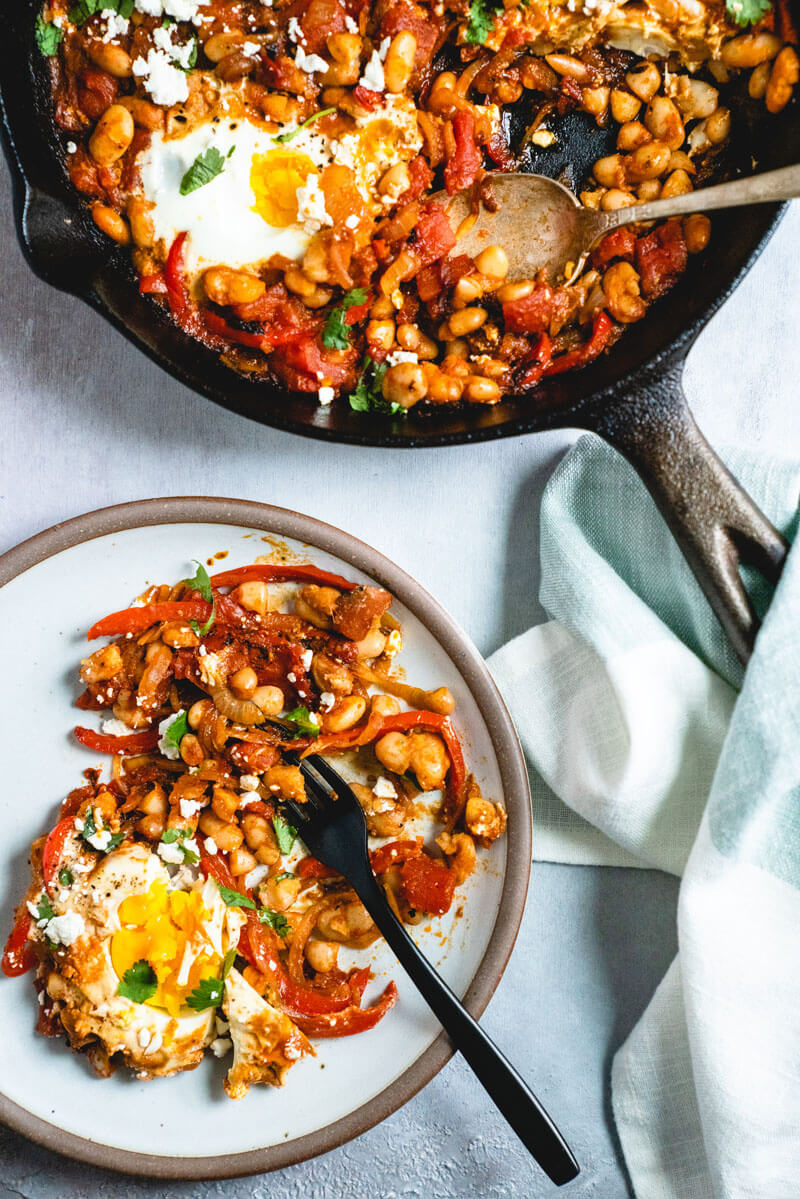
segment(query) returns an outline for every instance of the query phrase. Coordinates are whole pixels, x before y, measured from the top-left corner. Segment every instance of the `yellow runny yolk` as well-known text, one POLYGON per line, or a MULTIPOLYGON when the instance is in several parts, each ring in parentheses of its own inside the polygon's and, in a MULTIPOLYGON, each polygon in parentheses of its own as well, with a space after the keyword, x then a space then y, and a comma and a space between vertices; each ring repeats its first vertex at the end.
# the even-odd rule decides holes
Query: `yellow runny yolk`
POLYGON ((278 228, 288 227, 298 221, 297 189, 305 184, 310 175, 316 175, 318 171, 311 159, 306 155, 283 150, 274 150, 262 155, 254 155, 251 164, 250 183, 256 202, 253 206, 253 211, 259 214, 268 225, 278 228))
POLYGON ((149 1005, 166 1009, 171 1016, 177 1017, 186 998, 197 986, 200 979, 219 974, 220 959, 210 946, 203 927, 212 913, 204 906, 200 892, 168 891, 164 882, 154 882, 146 893, 130 896, 121 903, 118 910, 121 929, 112 936, 110 951, 113 968, 120 979, 137 961, 146 960, 155 973, 158 984, 155 994, 146 1001, 149 1005))

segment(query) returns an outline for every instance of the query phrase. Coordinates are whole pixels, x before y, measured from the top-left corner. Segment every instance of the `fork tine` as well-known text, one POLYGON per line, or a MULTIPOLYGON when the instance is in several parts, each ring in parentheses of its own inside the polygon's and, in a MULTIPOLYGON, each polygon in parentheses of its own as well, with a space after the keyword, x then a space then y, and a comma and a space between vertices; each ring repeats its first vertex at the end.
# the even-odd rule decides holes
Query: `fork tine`
POLYGON ((349 799, 351 795, 351 788, 332 766, 320 755, 311 755, 302 761, 312 766, 315 770, 333 790, 340 799, 349 799))

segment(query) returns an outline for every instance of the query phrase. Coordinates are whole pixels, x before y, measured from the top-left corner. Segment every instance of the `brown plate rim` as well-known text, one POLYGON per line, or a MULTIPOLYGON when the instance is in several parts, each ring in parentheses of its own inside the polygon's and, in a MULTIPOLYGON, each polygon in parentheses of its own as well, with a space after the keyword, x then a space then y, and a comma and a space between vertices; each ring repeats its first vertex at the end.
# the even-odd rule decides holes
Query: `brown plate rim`
MULTIPOLYGON (((0 588, 49 557, 99 537, 136 528, 175 523, 213 523, 238 525, 286 536, 334 554, 385 586, 423 623, 459 669, 485 721, 498 763, 514 838, 508 838, 505 875, 499 907, 490 943, 463 1000, 476 1019, 484 1011, 502 976, 517 936, 525 905, 531 865, 531 815, 529 783, 522 750, 510 716, 483 659, 466 634, 421 584, 381 553, 346 532, 313 517, 268 504, 228 498, 189 496, 132 501, 96 510, 59 523, 35 535, 0 556, 0 588)), ((454 1053, 447 1036, 443 1032, 405 1072, 370 1101, 328 1126, 277 1146, 228 1154, 200 1157, 170 1157, 123 1150, 86 1140, 36 1116, 0 1093, 0 1122, 45 1147, 89 1164, 125 1173, 180 1180, 215 1180, 278 1170, 333 1150, 369 1130, 405 1104, 434 1077, 454 1053)))

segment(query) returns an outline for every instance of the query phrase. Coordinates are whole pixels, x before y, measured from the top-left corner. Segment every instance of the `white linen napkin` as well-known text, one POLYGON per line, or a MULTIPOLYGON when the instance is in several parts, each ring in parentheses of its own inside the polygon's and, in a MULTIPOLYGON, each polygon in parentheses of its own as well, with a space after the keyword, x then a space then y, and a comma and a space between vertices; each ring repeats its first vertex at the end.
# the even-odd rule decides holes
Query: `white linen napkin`
MULTIPOLYGON (((488 661, 515 721, 531 769, 535 858, 569 863, 652 866, 683 876, 679 902, 679 954, 639 1023, 614 1058, 611 1083, 614 1115, 637 1199, 797 1199, 800 1194, 800 594, 800 550, 791 553, 744 677, 704 598, 644 487, 624 461, 597 439, 584 436, 568 453, 546 488, 541 514, 542 603, 551 620, 515 638, 488 661)), ((778 526, 793 537, 800 492, 800 466, 731 453, 727 463, 778 526)), ((760 610, 768 608, 769 592, 759 580, 748 579, 760 610)))

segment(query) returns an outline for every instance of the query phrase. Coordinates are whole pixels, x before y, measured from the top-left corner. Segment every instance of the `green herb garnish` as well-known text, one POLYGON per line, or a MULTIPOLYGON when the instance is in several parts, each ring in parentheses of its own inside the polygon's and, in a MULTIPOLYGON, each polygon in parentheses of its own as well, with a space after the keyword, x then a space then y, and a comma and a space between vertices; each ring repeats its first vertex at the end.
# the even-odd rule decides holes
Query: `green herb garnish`
POLYGON ((298 136, 301 131, 319 119, 335 112, 336 108, 330 107, 313 114, 299 125, 296 129, 276 136, 273 140, 284 145, 298 136))
POLYGON ((251 899, 235 890, 218 883, 218 888, 224 903, 228 906, 244 908, 255 910, 257 906, 251 899))
POLYGON ((62 868, 59 872, 58 876, 59 882, 63 887, 67 887, 71 886, 74 880, 74 876, 70 870, 66 868, 62 868))
MULTIPOLYGON (((193 619, 189 622, 196 636, 205 636, 213 625, 215 618, 215 602, 209 576, 205 568, 199 561, 194 560, 197 566, 197 571, 193 578, 183 580, 184 585, 191 590, 199 591, 203 599, 211 605, 211 612, 207 622, 202 627, 193 619)), ((184 185, 189 176, 203 156, 201 154, 184 177, 181 187, 181 194, 185 196, 184 185)), ((221 155, 212 147, 207 153, 214 153, 224 162, 221 155)), ((199 183, 187 189, 191 191, 203 184, 199 183)), ((215 174, 219 174, 222 169, 221 165, 219 169, 215 174)), ((233 152, 233 147, 228 155, 233 152)), ((207 178, 205 182, 211 181, 207 178)))
POLYGON ((53 908, 50 900, 46 893, 42 893, 39 900, 37 908, 37 921, 48 921, 52 919, 57 915, 53 908))
POLYGON ((187 713, 184 711, 179 713, 168 727, 163 736, 163 740, 168 744, 174 746, 176 750, 180 751, 180 744, 182 739, 189 731, 188 718, 187 713))
POLYGON ((195 851, 187 847, 185 843, 186 839, 191 837, 191 830, 183 828, 167 828, 161 836, 161 842, 165 844, 178 844, 183 854, 183 860, 185 864, 196 865, 199 861, 199 856, 195 851))
MULTIPOLYGON (((99 832, 108 831, 102 826, 98 829, 96 825, 93 809, 90 809, 84 818, 83 824, 83 828, 80 835, 93 849, 99 848, 91 843, 90 838, 94 836, 99 832)), ((108 843, 105 848, 99 851, 107 854, 113 849, 119 846, 124 839, 124 832, 118 832, 111 835, 108 843)))
POLYGON ((40 13, 35 20, 35 39, 40 52, 45 56, 50 57, 55 55, 63 38, 63 31, 58 25, 45 21, 40 13))
POLYGON ((492 3, 492 0, 470 0, 470 19, 464 34, 464 40, 469 44, 484 44, 494 27, 494 19, 497 12, 503 5, 492 3))
POLYGON ((296 877, 292 872, 284 871, 273 877, 272 881, 276 883, 285 879, 290 879, 296 877))
POLYGON ((308 736, 314 738, 318 737, 320 733, 320 724, 312 719, 309 709, 304 706, 300 706, 285 714, 282 719, 291 723, 295 726, 292 737, 308 736))
POLYGON ((287 918, 283 915, 267 908, 261 908, 258 912, 258 918, 260 922, 275 931, 281 938, 285 938, 290 931, 290 926, 287 918))
POLYGON ((69 11, 69 20, 79 26, 83 24, 92 16, 99 12, 111 10, 126 19, 130 18, 134 9, 134 0, 78 0, 77 4, 69 11))
POLYGON ((349 291, 344 295, 342 302, 329 313, 322 335, 322 342, 327 349, 344 350, 350 347, 349 326, 345 320, 345 314, 353 307, 365 304, 367 297, 367 291, 361 287, 349 291))
POLYGON ((350 407, 356 411, 371 411, 385 414, 406 416, 406 411, 401 404, 385 401, 382 392, 382 382, 388 368, 386 363, 377 363, 367 355, 362 363, 362 371, 355 390, 349 397, 350 407))
POLYGON ((766 15, 772 6, 771 0, 726 0, 726 10, 736 23, 741 26, 756 24, 766 15))
MULTIPOLYGON (((197 156, 192 164, 182 178, 179 191, 181 196, 186 196, 199 188, 208 184, 221 174, 224 168, 226 157, 230 157, 231 150, 227 156, 223 156, 217 148, 212 146, 203 153, 197 156)), ((207 579, 207 574, 199 564, 198 575, 201 570, 207 579)))
POLYGON ((297 835, 297 830, 278 814, 271 819, 281 853, 286 854, 290 853, 297 835))
POLYGON ((125 972, 117 988, 117 994, 127 998, 137 1003, 144 1003, 155 994, 158 984, 154 970, 146 960, 140 959, 125 972))
POLYGON ((237 953, 236 947, 232 947, 224 957, 220 977, 208 977, 201 980, 197 987, 186 999, 186 1004, 198 1012, 212 1007, 217 1007, 221 1004, 224 992, 224 982, 231 969, 237 953))

